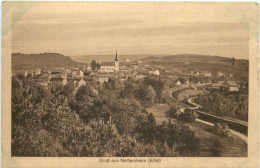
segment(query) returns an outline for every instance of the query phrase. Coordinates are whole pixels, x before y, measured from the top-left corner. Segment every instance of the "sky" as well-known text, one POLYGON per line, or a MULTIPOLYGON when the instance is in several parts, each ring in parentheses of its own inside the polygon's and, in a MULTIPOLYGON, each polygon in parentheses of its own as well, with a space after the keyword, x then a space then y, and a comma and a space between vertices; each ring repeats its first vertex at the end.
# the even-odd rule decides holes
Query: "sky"
POLYGON ((179 54, 193 54, 214 55, 244 59, 248 59, 249 49, 249 24, 245 16, 240 14, 247 9, 240 5, 231 5, 211 3, 166 3, 144 2, 140 3, 120 2, 55 2, 57 3, 44 2, 30 3, 18 3, 16 8, 12 9, 12 52, 29 53, 35 53, 52 52, 59 53, 69 56, 94 55, 107 55, 114 54, 116 49, 120 55, 155 54, 168 54, 172 55, 179 54), (240 13, 235 11, 240 10, 240 13))

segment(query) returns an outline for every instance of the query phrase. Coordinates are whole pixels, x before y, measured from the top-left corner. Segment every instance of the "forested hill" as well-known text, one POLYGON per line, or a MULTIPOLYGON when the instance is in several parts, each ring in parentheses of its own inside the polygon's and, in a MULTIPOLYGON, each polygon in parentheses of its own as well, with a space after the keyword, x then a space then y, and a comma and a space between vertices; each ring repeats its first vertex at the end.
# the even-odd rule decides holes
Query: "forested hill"
POLYGON ((75 61, 71 60, 71 58, 58 53, 48 53, 32 54, 12 53, 12 69, 29 69, 32 67, 36 67, 43 68, 41 67, 52 68, 63 67, 70 66, 74 66, 80 64, 82 64, 75 61))

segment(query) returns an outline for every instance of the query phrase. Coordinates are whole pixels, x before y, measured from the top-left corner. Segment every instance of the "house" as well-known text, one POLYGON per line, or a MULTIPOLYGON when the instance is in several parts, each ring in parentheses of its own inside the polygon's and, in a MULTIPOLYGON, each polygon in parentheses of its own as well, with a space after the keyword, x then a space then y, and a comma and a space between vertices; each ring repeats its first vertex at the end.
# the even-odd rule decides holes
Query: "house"
POLYGON ((104 82, 108 82, 108 80, 110 76, 106 73, 101 73, 97 75, 98 81, 100 84, 103 84, 104 82))
POLYGON ((117 56, 117 51, 116 54, 115 61, 113 62, 102 62, 100 66, 100 72, 104 73, 113 72, 118 72, 120 70, 119 67, 119 62, 117 56))
POLYGON ((60 75, 51 75, 49 78, 49 83, 55 83, 53 82, 62 83, 64 85, 68 84, 67 83, 67 77, 60 75))
POLYGON ((137 63, 140 64, 143 62, 140 60, 138 60, 137 63))
POLYGON ((160 75, 160 71, 157 69, 150 69, 149 71, 148 69, 148 74, 158 75, 159 76, 160 75))
POLYGON ((27 70, 24 72, 24 76, 27 77, 29 75, 34 76, 35 75, 35 71, 33 70, 27 70))
POLYGON ((71 73, 71 69, 70 68, 66 68, 65 71, 67 73, 71 73))
POLYGON ((62 73, 59 71, 53 71, 52 70, 51 75, 57 75, 62 73))
POLYGON ((27 69, 24 73, 24 76, 27 77, 29 73, 29 71, 27 69))
POLYGON ((182 83, 178 80, 175 84, 178 86, 180 86, 182 83))
POLYGON ((129 70, 126 66, 122 66, 121 68, 120 66, 120 72, 129 72, 129 70))
POLYGON ((89 65, 87 68, 87 71, 91 71, 92 69, 89 65))
POLYGON ((179 76, 172 74, 167 74, 167 77, 170 79, 175 80, 179 78, 179 76))
POLYGON ((136 75, 134 77, 136 80, 145 78, 147 76, 140 74, 136 75))
POLYGON ((127 57, 125 60, 126 63, 129 63, 130 61, 127 57))
POLYGON ((237 83, 234 81, 225 81, 222 85, 223 90, 229 91, 230 92, 234 92, 239 91, 239 87, 237 83))
POLYGON ((82 70, 78 69, 78 70, 72 72, 73 77, 74 76, 78 76, 83 77, 84 76, 84 72, 82 70))
POLYGON ((41 73, 41 69, 37 68, 36 70, 35 68, 35 75, 40 75, 41 73))
POLYGON ((217 73, 217 77, 221 77, 224 76, 223 72, 219 71, 217 73))
POLYGON ((211 86, 210 84, 208 88, 211 89, 216 90, 220 90, 222 86, 225 81, 219 81, 216 83, 212 83, 211 86))
POLYGON ((190 75, 195 76, 200 76, 201 74, 199 71, 191 70, 190 75))
POLYGON ((212 76, 211 72, 207 71, 203 71, 202 73, 201 71, 201 75, 205 77, 211 77, 212 76))
POLYGON ((221 87, 224 82, 224 80, 222 84, 222 82, 214 83, 211 84, 211 89, 216 90, 220 90, 221 87))
POLYGON ((234 77, 234 73, 228 73, 228 77, 234 77))

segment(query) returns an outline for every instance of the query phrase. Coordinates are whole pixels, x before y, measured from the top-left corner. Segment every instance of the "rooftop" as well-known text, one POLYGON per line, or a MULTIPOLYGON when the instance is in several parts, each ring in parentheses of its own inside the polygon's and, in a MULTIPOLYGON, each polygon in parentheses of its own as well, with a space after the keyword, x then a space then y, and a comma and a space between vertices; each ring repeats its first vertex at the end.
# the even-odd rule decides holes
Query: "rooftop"
POLYGON ((103 62, 102 61, 101 66, 115 66, 115 63, 113 62, 103 62))

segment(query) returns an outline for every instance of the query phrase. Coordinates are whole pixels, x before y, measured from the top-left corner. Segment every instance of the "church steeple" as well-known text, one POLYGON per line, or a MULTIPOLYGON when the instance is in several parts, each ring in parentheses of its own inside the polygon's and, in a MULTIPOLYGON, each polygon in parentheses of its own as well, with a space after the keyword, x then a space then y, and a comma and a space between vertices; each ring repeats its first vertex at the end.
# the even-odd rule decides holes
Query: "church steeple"
POLYGON ((120 71, 118 57, 117 56, 117 52, 116 50, 115 63, 115 70, 116 72, 120 71))
POLYGON ((115 61, 118 61, 117 54, 117 50, 116 53, 115 61))

